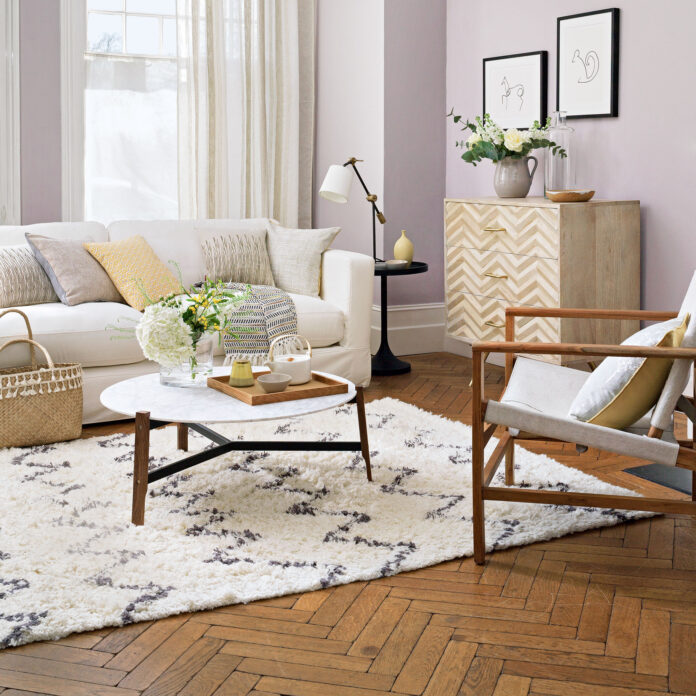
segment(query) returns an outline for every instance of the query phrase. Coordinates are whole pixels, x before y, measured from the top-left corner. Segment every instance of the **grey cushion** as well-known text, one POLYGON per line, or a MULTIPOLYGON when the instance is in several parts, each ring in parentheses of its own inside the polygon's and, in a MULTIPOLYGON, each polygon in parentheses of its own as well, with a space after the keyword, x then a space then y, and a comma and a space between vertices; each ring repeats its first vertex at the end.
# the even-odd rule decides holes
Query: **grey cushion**
POLYGON ((25 236, 36 259, 46 273, 55 292, 62 303, 70 306, 90 302, 123 302, 120 294, 103 268, 83 246, 83 240, 59 239, 28 233, 25 236))
POLYGON ((265 224, 252 221, 239 221, 238 225, 231 224, 230 229, 224 229, 200 226, 195 229, 202 248, 206 267, 206 276, 212 281, 236 282, 260 285, 275 286, 266 244, 266 231, 265 224))
POLYGON ((0 248, 0 307, 10 307, 32 305, 58 301, 56 295, 48 277, 28 246, 23 245, 4 247, 0 248))

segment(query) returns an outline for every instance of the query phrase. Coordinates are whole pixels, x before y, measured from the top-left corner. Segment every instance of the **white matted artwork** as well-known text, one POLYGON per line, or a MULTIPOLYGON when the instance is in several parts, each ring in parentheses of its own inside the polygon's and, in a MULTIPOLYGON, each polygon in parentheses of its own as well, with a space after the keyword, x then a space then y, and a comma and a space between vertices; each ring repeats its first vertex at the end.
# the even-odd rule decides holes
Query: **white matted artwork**
POLYGON ((546 119, 547 103, 547 51, 535 52, 488 58, 483 60, 483 112, 490 114, 491 118, 503 129, 514 128, 529 128, 535 120, 542 122, 546 119))
POLYGON ((614 8, 604 10, 557 18, 557 110, 566 112, 569 118, 618 116, 619 9, 614 8))

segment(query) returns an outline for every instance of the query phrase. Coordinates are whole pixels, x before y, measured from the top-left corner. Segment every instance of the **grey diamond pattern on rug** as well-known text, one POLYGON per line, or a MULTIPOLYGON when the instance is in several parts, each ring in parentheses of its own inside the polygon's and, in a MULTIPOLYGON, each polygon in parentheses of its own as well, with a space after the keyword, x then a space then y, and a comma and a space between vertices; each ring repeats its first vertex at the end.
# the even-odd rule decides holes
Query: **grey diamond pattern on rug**
MULTIPOLYGON (((382 399, 366 405, 374 481, 368 484, 360 455, 342 452, 238 452, 225 455, 149 486, 144 527, 130 525, 133 437, 124 434, 32 448, 0 450, 0 647, 65 636, 73 632, 125 624, 398 573, 472 554, 470 485, 471 428, 434 415, 394 399, 382 399)), ((583 508, 494 502, 486 503, 488 547, 500 548, 531 543, 587 529, 611 525, 647 514, 583 508)), ((214 427, 232 439, 337 440, 358 439, 354 405, 290 420, 214 427)), ((565 466, 545 456, 517 450, 517 484, 539 488, 614 493, 627 491, 565 466)), ((151 467, 179 458, 173 427, 151 432, 151 467)), ((191 451, 211 446, 208 440, 191 432, 191 451)))

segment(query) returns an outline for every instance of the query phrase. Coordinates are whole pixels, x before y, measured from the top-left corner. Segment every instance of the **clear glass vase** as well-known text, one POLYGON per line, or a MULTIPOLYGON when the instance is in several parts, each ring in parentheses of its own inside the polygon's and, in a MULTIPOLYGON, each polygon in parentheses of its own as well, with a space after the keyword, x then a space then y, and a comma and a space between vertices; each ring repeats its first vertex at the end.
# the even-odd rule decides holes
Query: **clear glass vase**
POLYGON ((213 368, 213 339, 208 336, 204 336, 194 341, 195 355, 191 360, 174 367, 168 367, 160 366, 160 381, 162 385, 188 388, 195 387, 207 387, 207 377, 212 376, 213 368))
POLYGON ((566 124, 566 112, 558 111, 553 114, 551 126, 549 130, 548 138, 565 150, 566 157, 555 155, 548 149, 546 153, 545 178, 545 191, 559 191, 572 189, 576 187, 575 174, 576 157, 574 139, 575 130, 566 124))

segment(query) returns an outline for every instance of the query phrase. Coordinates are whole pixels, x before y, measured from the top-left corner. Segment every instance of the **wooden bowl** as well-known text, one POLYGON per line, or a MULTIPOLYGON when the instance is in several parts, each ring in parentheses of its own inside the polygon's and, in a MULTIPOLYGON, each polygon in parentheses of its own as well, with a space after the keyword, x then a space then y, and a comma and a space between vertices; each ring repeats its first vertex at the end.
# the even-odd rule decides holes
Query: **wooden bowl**
POLYGON ((552 202, 585 202, 591 200, 595 193, 595 190, 583 189, 568 189, 566 190, 547 190, 546 195, 552 202))

